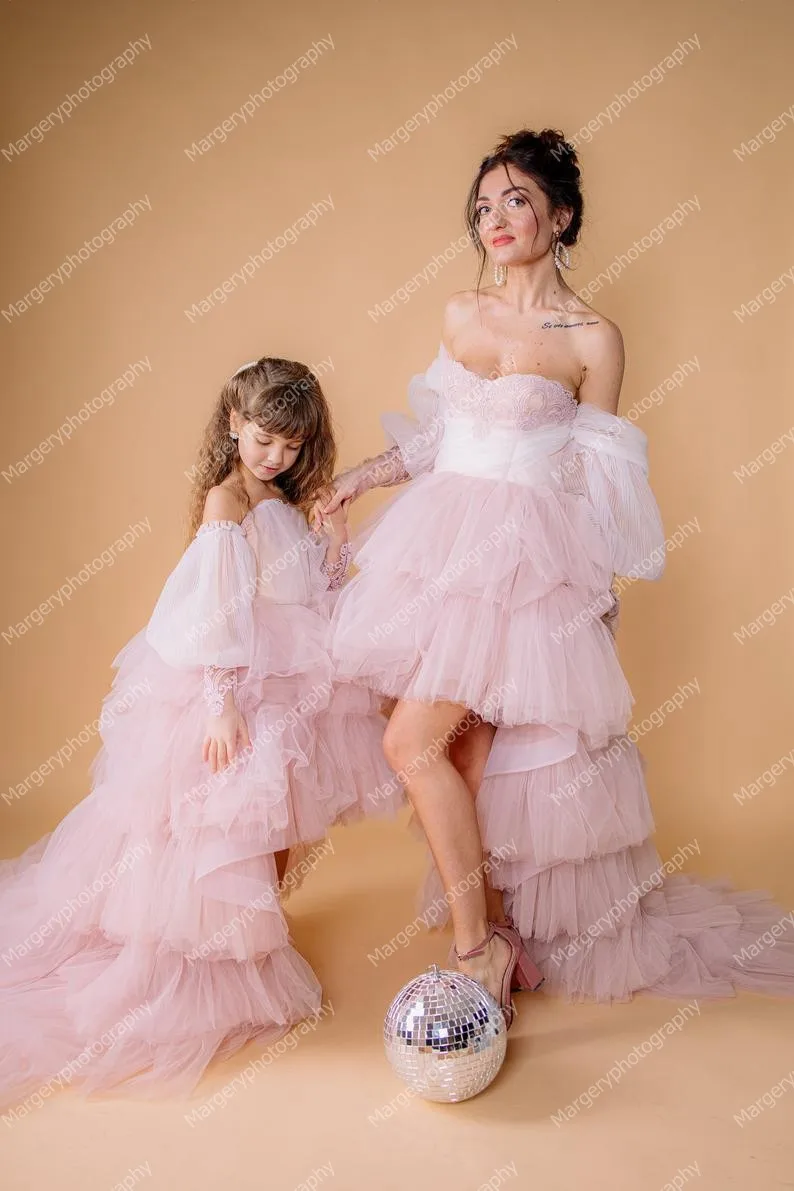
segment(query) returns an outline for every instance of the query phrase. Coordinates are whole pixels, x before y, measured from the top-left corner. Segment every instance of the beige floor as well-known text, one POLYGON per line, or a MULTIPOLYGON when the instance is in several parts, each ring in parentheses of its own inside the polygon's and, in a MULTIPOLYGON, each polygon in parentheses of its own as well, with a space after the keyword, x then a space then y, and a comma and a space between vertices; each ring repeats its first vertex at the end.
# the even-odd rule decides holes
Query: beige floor
POLYGON ((702 1010, 570 1119, 557 1124, 551 1119, 672 1018, 678 1003, 645 997, 620 1007, 566 1006, 540 994, 518 994, 519 1018, 510 1035, 507 1061, 489 1090, 462 1105, 433 1105, 404 1095, 383 1054, 380 1032, 385 1007, 402 984, 447 953, 448 937, 423 933, 375 968, 365 957, 414 918, 413 893, 422 863, 420 850, 400 825, 367 825, 333 835, 334 849, 289 906, 298 943, 315 966, 333 1010, 314 1030, 306 1031, 247 1086, 222 1099, 203 1119, 185 1118, 263 1051, 256 1044, 209 1073, 191 1102, 88 1101, 63 1091, 11 1127, 1 1126, 4 1190, 112 1191, 117 1186, 190 1191, 294 1191, 328 1186, 330 1191, 531 1188, 541 1191, 666 1191, 670 1187, 709 1191, 794 1189, 794 1092, 785 1084, 769 1107, 737 1124, 734 1118, 794 1070, 794 1004, 749 997, 699 1005, 702 1010))

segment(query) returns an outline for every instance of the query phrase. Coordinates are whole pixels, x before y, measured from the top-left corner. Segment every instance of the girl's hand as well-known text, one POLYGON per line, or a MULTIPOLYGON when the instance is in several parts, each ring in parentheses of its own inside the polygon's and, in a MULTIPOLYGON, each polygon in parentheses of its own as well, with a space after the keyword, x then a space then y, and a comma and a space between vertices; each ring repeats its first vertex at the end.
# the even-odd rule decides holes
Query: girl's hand
POLYGON ((335 478, 327 491, 328 495, 323 503, 322 513, 330 515, 340 509, 347 513, 350 503, 360 495, 359 487, 360 471, 358 467, 348 468, 335 478))
POLYGON ((207 719, 206 734, 203 744, 202 755, 204 762, 209 764, 212 773, 216 773, 234 761, 239 752, 250 746, 250 738, 245 720, 237 707, 227 695, 227 706, 221 716, 210 715, 207 719))
POLYGON ((619 624, 620 610, 620 598, 617 592, 612 588, 612 592, 614 603, 610 610, 602 615, 601 619, 609 630, 614 638, 616 635, 619 624))
POLYGON ((319 493, 312 509, 310 523, 317 532, 324 530, 337 544, 347 540, 347 508, 349 500, 335 502, 338 495, 333 484, 319 493))

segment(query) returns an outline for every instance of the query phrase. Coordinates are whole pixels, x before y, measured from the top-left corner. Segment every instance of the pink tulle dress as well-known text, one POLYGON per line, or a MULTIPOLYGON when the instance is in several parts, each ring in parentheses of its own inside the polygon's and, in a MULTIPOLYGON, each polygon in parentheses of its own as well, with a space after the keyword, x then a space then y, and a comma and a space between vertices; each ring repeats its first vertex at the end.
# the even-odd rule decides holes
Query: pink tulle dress
MULTIPOLYGON (((664 569, 665 540, 659 510, 648 482, 647 437, 634 423, 578 400, 564 385, 532 373, 482 378, 453 358, 443 345, 425 374, 413 377, 408 394, 415 417, 389 412, 381 420, 409 480, 362 527, 352 544, 358 572, 342 592, 331 619, 338 675, 394 697, 458 702, 497 726, 477 804, 482 836, 493 867, 491 878, 546 978, 546 988, 571 999, 623 1000, 641 989, 672 996, 731 995, 737 986, 780 995, 794 993, 794 918, 762 894, 732 892, 726 885, 675 874, 692 851, 663 864, 650 839, 654 828, 641 755, 628 734, 633 698, 619 662, 609 621, 617 602, 610 588, 615 574, 657 580, 664 569)), ((429 924, 440 925, 449 918, 441 883, 432 860, 418 906, 429 924)))
POLYGON ((93 791, 53 830, 16 859, 0 862, 0 1102, 22 1113, 26 1097, 64 1086, 145 1096, 189 1092, 213 1057, 226 1057, 252 1038, 269 1045, 302 1019, 322 1012, 322 990, 310 966, 292 945, 277 886, 274 851, 292 847, 285 888, 294 888, 320 852, 307 846, 323 840, 332 824, 395 813, 404 795, 382 755, 384 720, 372 691, 336 681, 329 651, 329 619, 344 571, 325 565, 325 544, 310 532, 301 511, 279 499, 265 499, 239 523, 219 520, 202 525, 164 586, 148 625, 129 641, 114 660, 117 673, 102 708, 102 747, 92 766, 93 791), (252 746, 226 770, 214 775, 202 759, 202 744, 219 674, 236 685, 236 703, 246 719, 252 746))

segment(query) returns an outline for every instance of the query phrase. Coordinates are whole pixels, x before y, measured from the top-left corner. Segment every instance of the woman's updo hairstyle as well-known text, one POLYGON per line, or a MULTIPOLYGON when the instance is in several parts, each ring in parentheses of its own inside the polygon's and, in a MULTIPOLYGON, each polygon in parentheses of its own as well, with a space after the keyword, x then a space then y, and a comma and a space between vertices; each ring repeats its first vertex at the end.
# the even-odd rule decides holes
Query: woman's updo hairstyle
POLYGON ((573 246, 577 241, 582 224, 583 204, 580 182, 580 172, 576 151, 559 130, 548 128, 538 132, 526 129, 502 137, 490 154, 483 158, 467 197, 465 212, 466 226, 480 258, 480 270, 477 283, 479 287, 487 259, 487 254, 478 233, 477 204, 480 184, 483 176, 496 167, 504 165, 513 182, 509 167, 513 166, 533 178, 548 199, 552 210, 566 209, 572 212, 571 219, 559 239, 564 246, 573 246))

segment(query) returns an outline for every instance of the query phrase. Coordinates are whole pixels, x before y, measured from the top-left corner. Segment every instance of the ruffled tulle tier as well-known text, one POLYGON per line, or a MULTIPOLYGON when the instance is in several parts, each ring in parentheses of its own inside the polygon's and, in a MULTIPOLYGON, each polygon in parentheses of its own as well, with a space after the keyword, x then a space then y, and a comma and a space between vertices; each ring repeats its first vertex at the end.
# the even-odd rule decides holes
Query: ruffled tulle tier
POLYGON ((444 472, 420 476, 354 538, 354 559, 361 569, 341 592, 332 617, 333 647, 339 678, 365 684, 385 695, 426 701, 448 700, 460 703, 492 722, 514 725, 536 722, 562 728, 575 727, 590 747, 600 747, 625 729, 633 699, 616 655, 613 638, 601 617, 611 606, 610 579, 603 562, 603 544, 578 497, 444 472))
POLYGON ((283 943, 266 954, 247 960, 191 959, 162 945, 114 944, 98 935, 85 935, 49 975, 25 984, 22 970, 14 987, 0 990, 3 1009, 0 1031, 0 1105, 13 1116, 24 1113, 61 1086, 73 1087, 81 1093, 120 1091, 125 1095, 157 1096, 189 1094, 212 1060, 226 1058, 248 1042, 273 1043, 302 1019, 321 1012, 322 990, 309 965, 291 945, 283 943))
POLYGON ((375 692, 334 681, 327 640, 328 618, 299 606, 268 607, 256 618, 252 666, 240 673, 236 699, 252 742, 226 770, 214 776, 201 758, 207 714, 202 692, 202 671, 168 666, 139 632, 114 659, 117 673, 103 706, 102 746, 92 767, 93 789, 57 826, 18 858, 0 863, 0 1101, 15 1104, 73 1063, 72 1086, 105 1091, 122 1084, 146 1095, 191 1089, 212 1057, 226 1056, 252 1038, 274 1040, 321 1005, 320 984, 289 938, 273 852, 291 848, 286 889, 297 888, 308 847, 325 839, 332 824, 396 812, 404 796, 382 754, 383 719, 375 692), (94 1044, 123 1021, 127 1024, 97 1051, 94 1044), (79 1058, 88 1046, 94 1048, 84 1068, 79 1058))
MULTIPOLYGON (((738 892, 726 882, 700 880, 678 872, 699 850, 695 843, 679 849, 671 860, 663 861, 649 838, 654 826, 646 792, 643 760, 635 745, 625 736, 607 750, 589 751, 580 739, 576 753, 566 760, 521 771, 485 776, 476 800, 491 886, 504 892, 505 905, 546 979, 546 989, 572 1000, 624 1001, 639 991, 668 996, 728 997, 738 989, 783 996, 794 996, 794 917, 761 892, 738 892)), ((442 926, 449 918, 439 874, 428 854, 428 869, 417 907, 429 927, 442 926)), ((423 835, 416 820, 412 819, 413 832, 423 835)))

